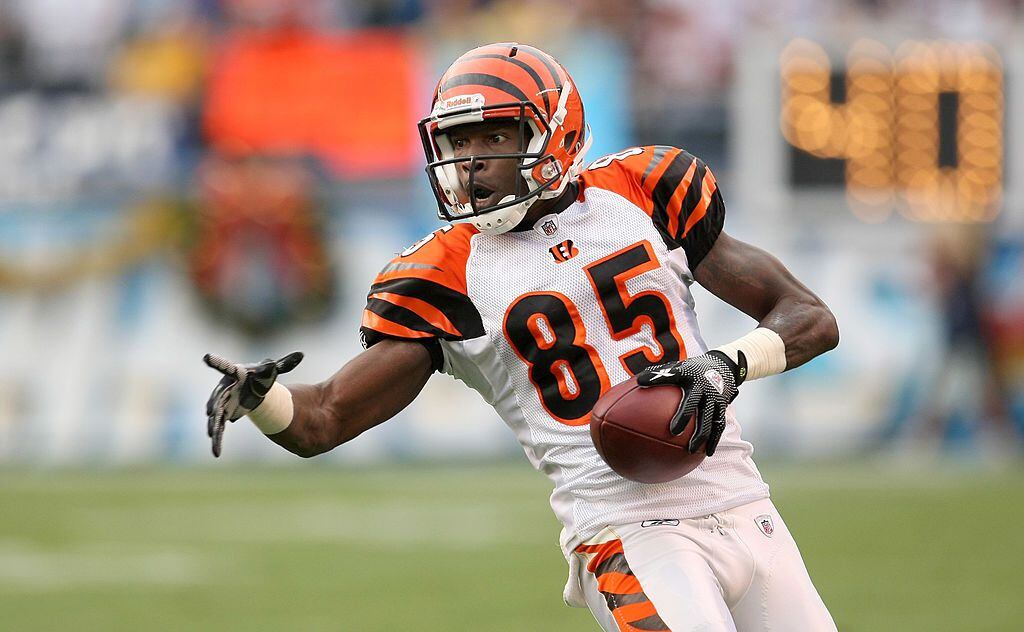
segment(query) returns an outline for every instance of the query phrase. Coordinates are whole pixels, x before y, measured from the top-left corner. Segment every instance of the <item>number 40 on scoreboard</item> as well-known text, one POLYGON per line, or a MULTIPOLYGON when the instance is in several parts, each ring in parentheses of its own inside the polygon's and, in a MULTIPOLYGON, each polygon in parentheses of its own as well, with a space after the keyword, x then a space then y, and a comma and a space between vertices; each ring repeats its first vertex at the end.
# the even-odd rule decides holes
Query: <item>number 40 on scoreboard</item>
POLYGON ((827 182, 829 168, 841 169, 849 206, 857 216, 866 221, 883 221, 895 210, 915 221, 991 221, 999 211, 1003 187, 1004 99, 1002 63, 994 49, 984 43, 946 41, 908 41, 892 50, 877 41, 859 40, 849 48, 844 74, 835 74, 825 50, 813 41, 798 39, 787 44, 780 57, 782 135, 795 150, 792 161, 795 185, 827 182))

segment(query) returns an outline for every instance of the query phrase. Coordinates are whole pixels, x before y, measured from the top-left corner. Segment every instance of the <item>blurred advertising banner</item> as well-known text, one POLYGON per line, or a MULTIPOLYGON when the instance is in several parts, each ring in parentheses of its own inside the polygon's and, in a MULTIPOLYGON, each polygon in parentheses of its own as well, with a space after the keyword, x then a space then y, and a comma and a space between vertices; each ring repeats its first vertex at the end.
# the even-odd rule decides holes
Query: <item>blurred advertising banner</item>
POLYGON ((45 96, 35 92, 25 91, 0 96, 0 201, 61 201, 101 195, 107 196, 167 185, 174 177, 177 156, 175 144, 183 125, 181 112, 172 105, 158 100, 110 94, 71 93, 45 96))
MULTIPOLYGON (((293 164, 264 159, 229 162, 217 156, 204 166, 197 208, 163 209, 161 202, 104 213, 80 206, 52 207, 42 214, 33 207, 0 215, 0 346, 7 360, 0 364, 0 464, 125 463, 156 461, 212 462, 203 405, 219 376, 200 361, 206 351, 246 360, 303 349, 307 357, 285 383, 315 383, 330 375, 360 351, 358 328, 366 291, 381 265, 414 240, 408 233, 409 216, 362 204, 351 206, 350 213, 323 224, 309 224, 312 207, 303 212, 302 177, 293 164), (340 307, 328 313, 303 301, 315 279, 340 307), (266 317, 313 309, 318 318, 293 318, 291 325, 266 332, 266 317), (173 244, 177 233, 190 246, 185 253, 173 244), (260 244, 240 253, 239 241, 255 240, 260 244), (220 197, 240 187, 253 189, 242 196, 220 197), (241 269, 255 269, 255 282, 237 273, 241 269), (276 195, 269 184, 253 185, 253 179, 278 182, 276 195), (321 241, 312 242, 305 226, 314 227, 321 241), (282 204, 253 201, 278 196, 282 204), (237 311, 224 315, 224 305, 237 311)), ((478 395, 448 377, 436 376, 418 399, 395 419, 326 457, 330 461, 369 461, 391 458, 445 456, 489 457, 516 452, 513 436, 478 395)), ((294 457, 266 440, 252 424, 239 422, 227 429, 224 460, 287 460, 294 457)))
POLYGON ((419 53, 411 39, 399 34, 383 32, 363 32, 336 34, 290 31, 267 34, 248 32, 229 37, 212 68, 203 113, 204 130, 213 146, 227 152, 304 153, 320 156, 338 175, 349 177, 389 176, 411 172, 420 158, 414 122, 425 106, 418 101, 417 78, 423 75, 419 53))

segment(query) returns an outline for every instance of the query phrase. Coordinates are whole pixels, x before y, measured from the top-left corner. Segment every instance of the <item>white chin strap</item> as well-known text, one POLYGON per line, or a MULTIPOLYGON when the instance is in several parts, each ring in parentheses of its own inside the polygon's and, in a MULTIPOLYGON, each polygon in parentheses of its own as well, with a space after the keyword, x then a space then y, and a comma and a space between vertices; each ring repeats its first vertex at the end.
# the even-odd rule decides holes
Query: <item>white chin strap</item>
MULTIPOLYGON (((560 196, 571 182, 576 180, 585 167, 585 156, 591 145, 593 139, 588 125, 586 139, 583 147, 562 179, 558 187, 544 191, 537 196, 512 206, 499 210, 455 220, 450 223, 470 223, 483 233, 488 234, 499 234, 509 231, 520 223, 534 203, 541 199, 550 199, 560 196)), ((508 195, 500 200, 498 204, 505 203, 515 199, 515 195, 508 195)), ((536 186, 540 186, 531 176, 526 175, 527 181, 536 186)))
MULTIPOLYGON (((485 234, 500 234, 509 231, 520 223, 536 200, 554 198, 562 194, 570 182, 575 181, 583 169, 585 156, 592 142, 589 124, 585 129, 586 138, 584 145, 569 167, 567 173, 560 174, 561 165, 552 162, 541 170, 545 179, 561 176, 559 186, 542 192, 538 195, 520 203, 503 209, 454 220, 450 223, 470 223, 485 234)), ((467 212, 466 205, 458 203, 456 191, 461 190, 455 165, 448 165, 434 170, 451 207, 467 212)), ((561 127, 567 112, 566 104, 573 87, 571 82, 566 82, 554 114, 549 124, 552 128, 561 127)), ((533 137, 528 148, 529 153, 538 154, 544 149, 545 136, 532 120, 527 123, 532 127, 533 137)), ((436 138, 443 157, 455 155, 447 134, 441 134, 436 138)), ((523 175, 534 191, 542 185, 528 172, 523 175)), ((499 205, 515 199, 515 195, 507 195, 499 201, 499 205)), ((445 127, 453 126, 457 122, 448 122, 445 127)))
MULTIPOLYGON (((533 198, 500 210, 488 212, 478 216, 473 216, 455 220, 451 223, 470 223, 483 233, 488 234, 500 234, 510 230, 519 224, 537 198, 533 198)), ((500 199, 499 204, 506 203, 516 198, 513 194, 500 199)))

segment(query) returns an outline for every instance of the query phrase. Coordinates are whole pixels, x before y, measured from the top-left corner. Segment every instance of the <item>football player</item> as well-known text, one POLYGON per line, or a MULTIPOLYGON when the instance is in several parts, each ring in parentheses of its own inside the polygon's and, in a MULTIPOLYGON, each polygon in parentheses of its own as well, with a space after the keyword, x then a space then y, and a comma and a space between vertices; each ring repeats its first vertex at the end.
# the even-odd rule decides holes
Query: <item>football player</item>
POLYGON ((586 165, 583 159, 591 142, 580 94, 566 70, 547 53, 523 44, 499 43, 470 50, 452 64, 437 83, 430 114, 419 123, 429 177, 445 225, 385 264, 370 289, 360 331, 366 349, 321 384, 284 386, 276 379, 300 362, 301 353, 253 364, 239 364, 208 354, 205 362, 225 375, 207 402, 208 430, 218 456, 225 424, 246 415, 274 442, 303 457, 326 452, 395 415, 415 398, 434 371, 448 372, 479 392, 515 433, 531 463, 552 480, 551 506, 564 527, 560 541, 571 570, 563 598, 572 606, 589 607, 604 630, 835 630, 835 625, 809 577, 794 540, 772 502, 729 405, 744 382, 789 370, 838 345, 838 329, 831 311, 774 257, 723 232, 725 205, 713 173, 703 161, 681 149, 667 146, 633 147, 586 165), (594 449, 588 426, 591 408, 604 391, 636 374, 642 385, 677 384, 687 389, 679 420, 697 413, 697 427, 688 449, 708 454, 700 467, 679 480, 653 486, 629 481, 612 472, 594 449), (709 350, 700 333, 689 287, 694 281, 759 322, 743 337, 709 350))

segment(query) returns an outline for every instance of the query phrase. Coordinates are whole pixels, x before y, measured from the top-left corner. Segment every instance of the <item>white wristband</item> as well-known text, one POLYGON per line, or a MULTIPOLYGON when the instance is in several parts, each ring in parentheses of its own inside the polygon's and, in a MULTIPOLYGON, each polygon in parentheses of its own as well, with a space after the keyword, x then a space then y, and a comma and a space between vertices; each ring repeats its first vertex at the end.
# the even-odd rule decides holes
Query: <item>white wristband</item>
POLYGON ((270 435, 276 434, 286 429, 291 423, 294 411, 291 392, 277 381, 271 387, 263 401, 254 409, 248 415, 253 424, 265 434, 270 435))
POLYGON ((730 343, 717 348, 735 362, 738 361, 738 350, 743 352, 747 362, 747 374, 744 380, 756 379, 783 372, 787 367, 785 344, 779 334, 767 328, 759 327, 744 336, 730 343))

